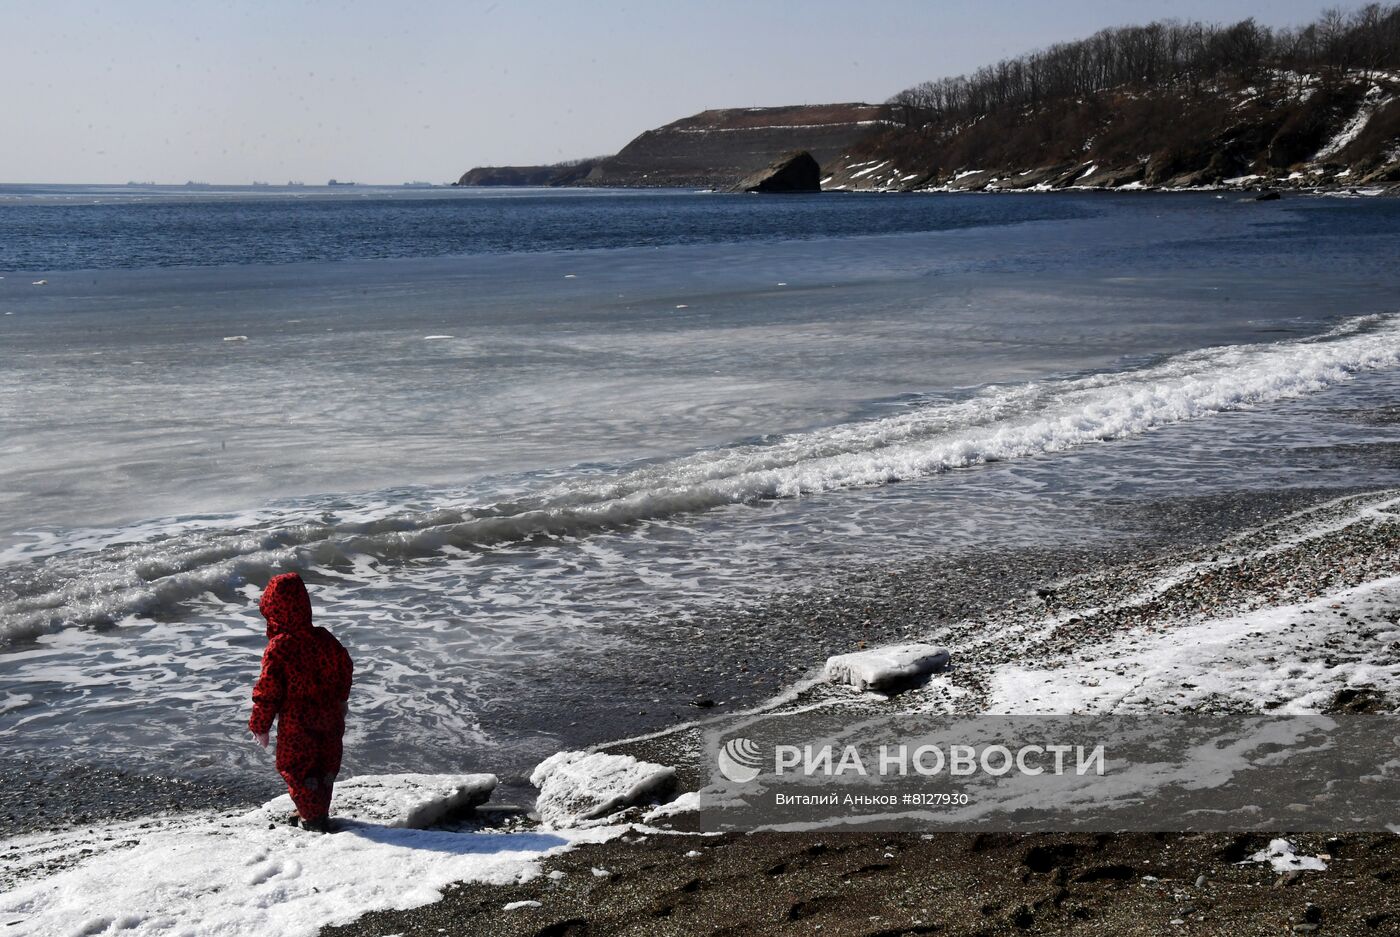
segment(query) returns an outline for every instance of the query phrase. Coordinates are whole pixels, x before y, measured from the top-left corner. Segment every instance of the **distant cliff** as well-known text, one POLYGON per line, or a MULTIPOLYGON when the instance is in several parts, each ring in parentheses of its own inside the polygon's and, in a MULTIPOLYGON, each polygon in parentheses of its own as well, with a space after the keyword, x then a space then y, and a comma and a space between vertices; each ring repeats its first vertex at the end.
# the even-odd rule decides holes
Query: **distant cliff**
POLYGON ((890 123, 890 106, 848 103, 840 104, 709 110, 642 133, 614 156, 569 166, 566 173, 558 167, 477 167, 463 175, 458 186, 507 185, 668 186, 728 188, 792 151, 805 150, 823 165, 890 123))
POLYGON ((594 159, 539 166, 520 166, 476 167, 461 176, 454 185, 472 187, 553 186, 575 185, 590 172, 599 160, 594 159))

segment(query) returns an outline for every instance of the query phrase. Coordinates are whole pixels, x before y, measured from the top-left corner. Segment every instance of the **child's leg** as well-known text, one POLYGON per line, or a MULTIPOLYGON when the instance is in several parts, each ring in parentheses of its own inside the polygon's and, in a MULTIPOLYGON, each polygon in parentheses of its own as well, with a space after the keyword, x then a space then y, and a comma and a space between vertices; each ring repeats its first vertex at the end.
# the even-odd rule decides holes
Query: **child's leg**
POLYGON ((326 816, 330 799, 329 790, 322 792, 321 778, 314 776, 306 776, 299 772, 284 770, 280 772, 287 785, 289 793, 298 813, 303 820, 312 820, 326 816))

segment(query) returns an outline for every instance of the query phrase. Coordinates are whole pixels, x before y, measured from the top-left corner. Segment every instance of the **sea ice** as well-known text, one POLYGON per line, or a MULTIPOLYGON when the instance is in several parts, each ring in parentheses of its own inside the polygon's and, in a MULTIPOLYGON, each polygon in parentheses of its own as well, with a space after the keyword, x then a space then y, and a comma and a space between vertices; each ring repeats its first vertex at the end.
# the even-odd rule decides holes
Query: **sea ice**
POLYGON ((949 651, 941 647, 925 644, 904 644, 884 647, 835 656, 828 659, 825 668, 826 679, 831 682, 848 684, 862 690, 889 688, 912 681, 946 667, 950 659, 949 651))
POLYGON ((555 754, 538 765, 530 777, 531 783, 540 791, 537 801, 537 810, 543 822, 554 829, 581 825, 625 807, 666 798, 675 784, 675 770, 671 767, 640 761, 631 756, 594 752, 567 751, 555 754))
MULTIPOLYGON (((452 775, 399 774, 395 775, 369 775, 350 778, 336 784, 332 808, 334 816, 384 827, 422 829, 432 825, 452 812, 480 805, 488 800, 497 784, 497 776, 488 774, 452 775)), ((285 816, 294 809, 290 797, 285 794, 265 804, 262 810, 276 816, 285 816)))

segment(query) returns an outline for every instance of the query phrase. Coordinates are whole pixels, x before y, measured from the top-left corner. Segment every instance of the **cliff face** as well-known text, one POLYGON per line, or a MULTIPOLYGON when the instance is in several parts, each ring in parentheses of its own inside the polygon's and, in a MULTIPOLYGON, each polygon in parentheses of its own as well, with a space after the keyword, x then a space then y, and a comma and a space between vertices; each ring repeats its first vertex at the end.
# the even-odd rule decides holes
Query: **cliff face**
POLYGON ((574 163, 538 166, 475 167, 461 176, 455 185, 477 187, 543 186, 574 185, 596 165, 596 161, 589 160, 574 163))
POLYGON ((991 114, 951 127, 887 128, 825 164, 824 189, 891 191, 934 190, 966 191, 1083 188, 1182 188, 1212 186, 1260 188, 1382 187, 1400 183, 1400 74, 1358 72, 1324 81, 1314 76, 1278 73, 1269 82, 1222 84, 1189 92, 1168 88, 1134 91, 1118 89, 1031 109, 991 114))
POLYGON ((485 187, 510 186, 547 186, 555 173, 555 168, 548 166, 502 166, 500 167, 475 167, 463 175, 457 182, 457 186, 481 186, 485 187))
POLYGON ((614 156, 564 167, 476 167, 462 176, 457 185, 472 186, 503 185, 671 186, 727 188, 792 151, 806 150, 823 166, 876 130, 888 127, 892 111, 887 105, 843 104, 709 110, 642 133, 614 156))

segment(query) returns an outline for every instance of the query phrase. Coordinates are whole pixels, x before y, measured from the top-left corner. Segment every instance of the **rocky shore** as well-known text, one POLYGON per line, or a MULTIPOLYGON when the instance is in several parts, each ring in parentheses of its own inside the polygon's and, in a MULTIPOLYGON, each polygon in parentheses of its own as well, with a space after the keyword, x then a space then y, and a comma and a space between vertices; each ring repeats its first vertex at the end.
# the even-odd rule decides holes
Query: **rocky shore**
MULTIPOLYGON (((728 650, 668 687, 692 699, 681 718, 700 719, 746 707, 798 707, 838 694, 855 710, 940 705, 970 712, 1007 705, 987 675, 1012 665, 1054 672, 1065 661, 1090 662, 1128 634, 1172 633, 1235 616, 1295 608, 1294 619, 1250 659, 1270 660, 1279 647, 1307 659, 1324 694, 1310 704, 1286 684, 1229 686, 1149 688, 1148 707, 1219 710, 1304 705, 1312 711, 1391 712, 1396 711, 1394 631, 1400 619, 1400 595, 1363 604, 1346 598, 1347 590, 1400 575, 1398 493, 1301 490, 1104 505, 1135 537, 1092 549, 1031 549, 934 557, 898 566, 871 561, 846 576, 672 625, 728 650), (826 655, 912 639, 934 639, 953 648, 958 664, 932 684, 889 698, 862 695, 821 683, 764 705, 776 688, 801 682, 826 655), (1370 664, 1373 683, 1357 684, 1358 662, 1370 664)), ((452 885, 441 900, 403 911, 377 911, 322 933, 353 935, 487 933, 508 935, 665 934, 1242 934, 1381 934, 1400 928, 1400 842, 1393 834, 1181 834, 833 833, 706 835, 633 811, 631 831, 545 858, 525 880, 452 885), (1282 868, 1263 857, 1278 838, 1325 869, 1282 868)), ((68 828, 107 819, 229 808, 261 799, 257 792, 13 758, 1 764, 8 782, 6 809, 22 830, 68 828)), ((703 786, 709 771, 691 730, 683 726, 645 738, 605 745, 602 750, 675 766, 681 790, 703 786)), ((509 847, 513 835, 549 834, 520 812, 493 810, 465 826, 509 847)))
MULTIPOLYGON (((549 860, 535 879, 506 887, 463 884, 437 903, 407 912, 378 912, 328 935, 497 933, 508 935, 661 934, 1166 934, 1392 933, 1400 928, 1400 840, 1390 834, 916 834, 697 835, 638 826, 634 833, 549 860), (1304 872, 1254 860, 1277 838, 1328 867, 1304 872)), ((1280 518, 1282 503, 1250 498, 1157 506, 1175 545, 1140 548, 1108 564, 1063 558, 1058 579, 1043 565, 1037 587, 1004 597, 994 610, 933 630, 961 659, 947 679, 963 690, 956 707, 975 711, 992 703, 984 675, 1013 660, 1024 667, 1077 659, 1135 629, 1188 627, 1190 623, 1300 604, 1400 574, 1400 521, 1393 492, 1330 497, 1314 492, 1295 496, 1294 511, 1280 518), (1056 620, 1054 628, 1022 626, 1056 620)), ((831 587, 785 597, 745 613, 770 624, 833 616, 871 645, 909 634, 927 600, 947 586, 946 568, 933 561, 904 568, 865 571, 831 587)), ((1293 640, 1339 673, 1359 659, 1386 659, 1400 607, 1393 599, 1361 609, 1327 599, 1325 606, 1353 638, 1348 642, 1321 620, 1292 626, 1293 640)), ((678 765, 683 786, 704 783, 692 736, 682 730, 605 749, 678 765)), ((1394 712, 1394 686, 1332 685, 1322 674, 1326 695, 1314 711, 1394 712)), ((1155 695, 1152 705, 1220 710, 1252 706, 1221 692, 1182 701, 1155 695)), ((917 691, 869 706, 927 706, 933 697, 917 691)), ((800 707, 833 690, 820 684, 781 706, 800 707)), ((1251 708, 1288 704, 1261 691, 1251 708)), ((993 593, 1002 576, 986 569, 985 587, 993 593)), ((957 585, 962 594, 978 594, 965 579, 957 585)))

